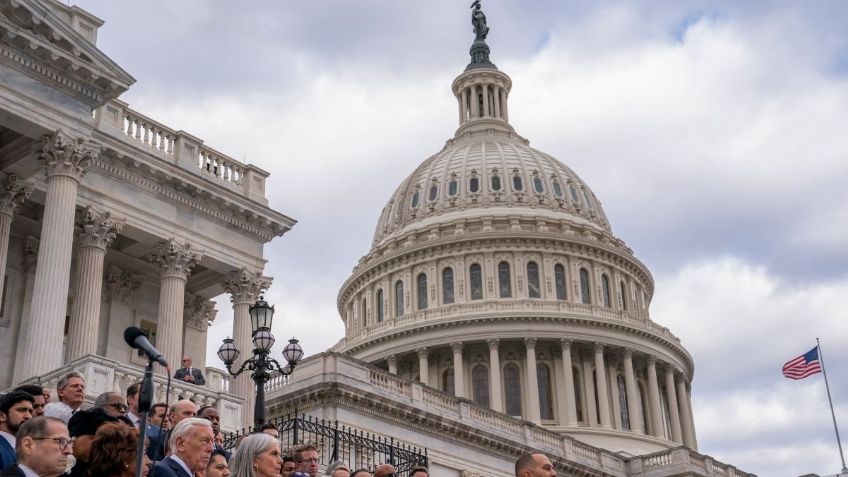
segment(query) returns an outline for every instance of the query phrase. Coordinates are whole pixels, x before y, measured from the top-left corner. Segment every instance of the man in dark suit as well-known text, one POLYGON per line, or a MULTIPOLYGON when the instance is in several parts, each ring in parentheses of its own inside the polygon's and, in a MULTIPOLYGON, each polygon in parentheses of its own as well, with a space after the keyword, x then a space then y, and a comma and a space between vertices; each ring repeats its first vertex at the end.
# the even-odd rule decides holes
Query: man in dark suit
POLYGON ((183 367, 176 370, 174 378, 180 380, 198 385, 205 385, 205 380, 201 371, 197 368, 192 367, 192 360, 187 356, 183 356, 182 363, 183 367))
POLYGON ((214 444, 214 435, 211 424, 208 420, 201 418, 188 418, 179 422, 172 430, 169 443, 172 455, 156 463, 150 477, 193 477, 197 472, 206 470, 214 444))
POLYGON ((72 451, 72 442, 69 436, 67 427, 64 422, 59 419, 47 417, 37 417, 28 420, 21 425, 17 435, 17 445, 16 450, 18 463, 0 472, 0 477, 24 477, 28 475, 36 475, 40 477, 58 477, 64 473, 68 464, 68 458, 72 451))
POLYGON ((13 391, 1 396, 0 397, 0 471, 16 463, 16 439, 15 435, 24 422, 32 418, 34 398, 29 393, 22 391, 13 391))

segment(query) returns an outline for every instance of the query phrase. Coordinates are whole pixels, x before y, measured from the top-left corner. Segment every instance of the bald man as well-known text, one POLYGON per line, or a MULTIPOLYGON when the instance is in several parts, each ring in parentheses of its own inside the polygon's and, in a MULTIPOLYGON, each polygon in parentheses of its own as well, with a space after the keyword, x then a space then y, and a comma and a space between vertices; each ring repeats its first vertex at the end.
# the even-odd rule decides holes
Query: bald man
POLYGON ((515 467, 515 477, 556 477, 556 472, 554 466, 546 455, 539 453, 530 453, 522 455, 516 462, 515 467))

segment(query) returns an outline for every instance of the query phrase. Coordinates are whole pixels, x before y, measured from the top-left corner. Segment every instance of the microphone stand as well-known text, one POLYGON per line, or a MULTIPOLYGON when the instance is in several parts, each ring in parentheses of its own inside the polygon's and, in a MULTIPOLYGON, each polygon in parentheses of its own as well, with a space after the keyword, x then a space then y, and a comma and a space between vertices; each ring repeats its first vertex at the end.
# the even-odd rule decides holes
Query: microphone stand
POLYGON ((142 472, 142 467, 144 460, 148 418, 149 411, 153 400, 153 378, 152 374, 153 360, 148 360, 141 387, 138 406, 139 414, 139 438, 135 468, 135 476, 145 475, 142 472))

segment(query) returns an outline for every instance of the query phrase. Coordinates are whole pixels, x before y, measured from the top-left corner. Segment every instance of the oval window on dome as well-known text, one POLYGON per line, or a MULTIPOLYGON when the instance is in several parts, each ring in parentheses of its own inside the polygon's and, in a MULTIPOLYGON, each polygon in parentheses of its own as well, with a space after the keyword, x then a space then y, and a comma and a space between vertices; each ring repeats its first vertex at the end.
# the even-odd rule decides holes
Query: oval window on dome
POLYGON ((419 203, 419 191, 416 191, 413 195, 411 201, 411 208, 417 208, 417 207, 419 203))
POLYGON ((558 197, 562 197, 563 193, 561 185, 558 180, 554 180, 552 183, 554 195, 558 197))
POLYGON ((479 192, 480 185, 479 184, 479 179, 476 177, 472 177, 469 182, 469 189, 471 193, 475 193, 479 192))
POLYGON ((579 198, 576 190, 573 184, 569 184, 569 188, 570 192, 573 202, 579 204, 579 198))
POLYGON ((429 195, 428 197, 429 201, 432 201, 436 200, 438 193, 438 188, 436 184, 432 185, 429 191, 429 195))
POLYGON ((516 175, 514 176, 513 177, 513 188, 517 191, 522 191, 523 189, 523 182, 520 176, 516 175))
POLYGON ((583 195, 586 202, 586 204, 589 210, 593 210, 593 205, 588 193, 586 190, 583 190, 583 195))
POLYGON ((448 195, 451 196, 456 196, 458 191, 458 183, 456 179, 453 179, 449 182, 448 187, 448 195))
POLYGON ((498 175, 494 175, 491 179, 491 186, 493 191, 500 191, 501 189, 501 180, 499 176, 498 175))
POLYGON ((540 194, 544 192, 543 184, 542 180, 539 176, 535 176, 533 180, 534 189, 536 193, 540 193, 540 194))

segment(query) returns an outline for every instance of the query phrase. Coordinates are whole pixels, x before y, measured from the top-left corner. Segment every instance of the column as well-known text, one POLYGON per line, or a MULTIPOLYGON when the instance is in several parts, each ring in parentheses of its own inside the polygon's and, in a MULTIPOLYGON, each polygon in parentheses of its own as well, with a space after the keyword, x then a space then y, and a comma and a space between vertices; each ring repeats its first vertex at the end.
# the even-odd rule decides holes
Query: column
POLYGON ((466 114, 467 94, 466 90, 462 89, 460 93, 460 97, 458 98, 459 102, 459 124, 462 125, 466 120, 466 114))
POLYGON ((499 358, 499 339, 488 339, 487 343, 489 351, 490 401, 490 408, 499 412, 504 412, 503 395, 500 361, 499 358))
POLYGON ((664 431, 662 422, 658 383, 656 371, 656 358, 653 356, 649 356, 648 361, 647 373, 648 377, 648 384, 649 404, 651 415, 650 417, 652 426, 652 436, 664 438, 664 431))
MULTIPOLYGON (((25 336, 30 325, 30 313, 35 273, 37 262, 39 243, 38 239, 29 235, 25 237, 23 250, 24 264, 24 299, 22 303, 18 333, 19 338, 25 336)), ((22 346, 18 346, 15 355, 15 363, 19 363, 28 358, 29 351, 22 346)), ((14 367, 13 383, 18 383, 24 378, 19 374, 20 367, 16 365, 14 367)))
POLYGON ((668 365, 665 370, 665 388, 667 400, 666 401, 668 408, 670 420, 670 424, 672 435, 672 441, 683 444, 679 409, 676 394, 674 379, 674 370, 672 366, 668 365))
POLYGON ((488 85, 482 85, 482 90, 483 110, 482 114, 485 118, 490 116, 489 99, 489 90, 488 85))
POLYGON ((694 437, 694 427, 691 419, 692 415, 689 406, 689 399, 687 391, 686 382, 682 374, 676 378, 677 398, 680 410, 683 444, 693 450, 697 450, 694 437))
POLYGON ((69 137, 60 130, 52 135, 44 136, 37 159, 47 167, 46 191, 37 264, 34 280, 31 308, 31 322, 20 338, 19 346, 26 350, 23 358, 17 362, 18 377, 23 379, 44 374, 62 365, 64 327, 67 308, 77 189, 87 167, 99 154, 99 146, 69 137))
POLYGON ((624 359, 625 383, 627 399, 628 413, 630 420, 631 431, 639 433, 642 433, 642 421, 641 410, 639 404, 638 388, 636 382, 632 359, 633 351, 630 349, 625 349, 624 354, 624 359))
POLYGON ((388 355, 387 360, 388 370, 390 374, 397 375, 397 359, 396 355, 388 355))
POLYGON ((507 104, 508 96, 506 89, 501 90, 502 97, 501 102, 501 108, 504 120, 508 122, 508 108, 507 104))
POLYGON ((572 341, 568 339, 561 339, 560 343, 562 356, 564 378, 565 384, 564 389, 567 413, 565 417, 565 424, 569 426, 574 426, 578 425, 576 410, 576 406, 573 370, 571 351, 572 341))
POLYGON ((429 350, 426 348, 420 348, 416 350, 419 358, 419 381, 425 385, 429 385, 429 350))
MULTIPOLYGON (((32 186, 22 183, 17 176, 12 174, 4 178, 0 183, 0 293, 3 290, 8 253, 11 223, 20 205, 28 198, 32 191, 32 186)), ((0 303, 5 298, 0 295, 0 303)))
POLYGON ((607 383, 610 396, 610 401, 612 413, 612 426, 616 429, 620 430, 623 429, 622 412, 620 401, 621 396, 619 394, 617 376, 618 378, 618 366, 614 359, 606 359, 607 383))
POLYGON ((599 425, 598 420, 598 410, 596 405, 595 392, 595 386, 593 377, 592 362, 593 357, 591 351, 587 350, 583 350, 581 354, 581 362, 583 373, 583 385, 585 389, 585 398, 584 400, 586 416, 586 423, 591 427, 596 427, 599 425))
POLYGON ((75 298, 69 326, 67 356, 68 362, 86 355, 97 353, 101 298, 103 286, 103 269, 106 250, 124 225, 112 219, 110 213, 89 207, 77 214, 77 228, 76 233, 78 248, 75 284, 75 298))
MULTIPOLYGON (((240 270, 231 271, 226 277, 223 283, 224 290, 231 295, 231 300, 233 308, 233 337, 234 343, 241 353, 233 366, 234 370, 241 365, 244 359, 252 356, 251 351, 254 347, 252 341, 252 332, 249 313, 249 307, 255 303, 260 298, 262 291, 267 289, 271 284, 271 278, 262 276, 261 272, 253 272, 244 268, 240 270)), ((252 405, 254 401, 255 385, 247 372, 233 379, 232 393, 245 399, 245 403, 243 407, 241 427, 246 428, 253 426, 254 421, 252 405)))
POLYGON ((458 397, 466 397, 464 386, 465 382, 464 376, 463 357, 463 343, 459 342, 449 343, 453 352, 454 374, 454 394, 458 397))
POLYGON ((157 320, 157 348, 174 368, 178 367, 182 354, 183 316, 186 282, 193 268, 201 258, 201 254, 192 250, 189 244, 181 244, 172 239, 156 244, 151 255, 151 261, 160 266, 160 290, 157 320))
POLYGON ((470 87, 471 98, 470 96, 471 114, 471 118, 476 119, 480 117, 479 104, 477 93, 477 88, 475 84, 470 87))
POLYGON ((594 345, 596 381, 596 390, 598 394, 598 401, 600 421, 601 427, 607 428, 611 428, 610 410, 607 386, 607 379, 603 353, 604 353, 604 345, 597 341, 594 345))
POLYGON ((527 420, 540 425, 540 410, 538 388, 538 383, 535 346, 536 346, 537 338, 528 337, 524 339, 526 354, 526 374, 527 378, 525 384, 527 392, 525 394, 527 397, 527 420))
POLYGON ((502 119, 501 117, 500 98, 500 94, 501 88, 497 86, 494 86, 494 110, 495 108, 494 114, 496 118, 502 119))

